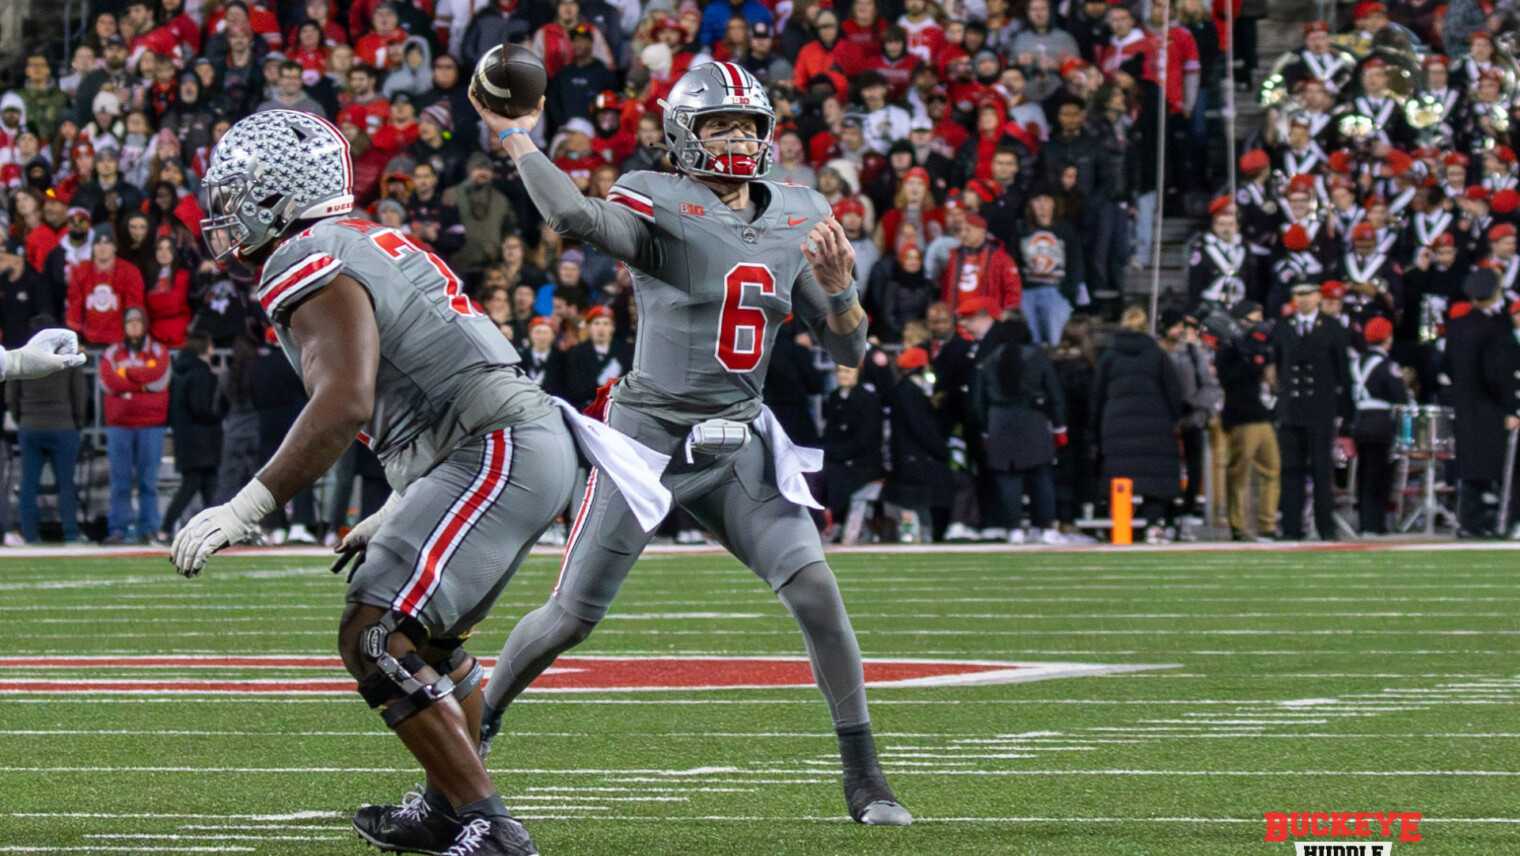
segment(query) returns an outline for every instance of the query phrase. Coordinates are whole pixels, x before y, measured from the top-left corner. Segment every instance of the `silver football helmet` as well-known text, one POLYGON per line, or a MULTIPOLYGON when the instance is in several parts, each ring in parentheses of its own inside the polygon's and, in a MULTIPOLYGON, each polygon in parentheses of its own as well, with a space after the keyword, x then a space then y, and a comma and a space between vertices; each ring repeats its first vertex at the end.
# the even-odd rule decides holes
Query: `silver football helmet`
POLYGON ((749 181, 761 177, 769 170, 775 114, 763 85, 746 69, 729 62, 712 62, 690 69, 675 83, 668 97, 660 102, 664 112, 664 133, 677 167, 690 175, 749 181), (723 112, 740 112, 752 115, 757 123, 757 137, 727 137, 728 153, 714 155, 699 138, 696 130, 705 116, 723 112), (752 142, 759 146, 754 155, 734 151, 733 143, 752 142))
POLYGON ((203 184, 205 191, 205 210, 211 215, 202 221, 203 237, 216 260, 245 255, 281 236, 299 220, 341 214, 353 209, 351 156, 348 142, 332 123, 308 113, 279 109, 252 114, 238 121, 215 146, 203 184))

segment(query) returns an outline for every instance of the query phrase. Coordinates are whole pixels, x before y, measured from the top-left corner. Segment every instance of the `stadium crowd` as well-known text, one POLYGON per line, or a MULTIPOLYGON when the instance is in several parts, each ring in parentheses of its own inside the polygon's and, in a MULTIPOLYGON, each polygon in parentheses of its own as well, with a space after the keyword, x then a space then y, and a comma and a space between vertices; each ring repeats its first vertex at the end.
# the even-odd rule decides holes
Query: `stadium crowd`
MULTIPOLYGON (((1315 534, 1332 540, 1336 450, 1360 457, 1356 532, 1387 532, 1397 404, 1454 405, 1462 535, 1493 535, 1506 435, 1520 420, 1520 307, 1516 292, 1520 170, 1509 139, 1515 76, 1498 44, 1520 25, 1513 12, 1450 16, 1444 4, 1360 2, 1345 33, 1313 22, 1238 166, 1239 191, 1208 203, 1208 226, 1186 247, 1185 290, 1167 294, 1156 319, 1124 300, 1125 273, 1150 258, 1154 218, 1190 197, 1212 198, 1226 179, 1208 117, 1253 72, 1259 2, 1161 3, 1029 0, 709 0, 351 0, 94 0, 89 23, 69 56, 28 55, 24 83, 0 97, 0 172, 7 239, 0 254, 0 343, 24 341, 31 330, 62 320, 94 351, 112 488, 106 542, 167 538, 194 497, 219 502, 276 449, 305 397, 283 354, 262 348, 268 321, 251 293, 256 271, 209 261, 202 245, 199 185, 211 148, 237 118, 261 109, 301 109, 333 120, 351 146, 357 210, 446 259, 545 388, 581 408, 630 367, 639 318, 627 271, 591 246, 572 246, 544 226, 511 162, 481 129, 466 89, 476 58, 502 40, 532 45, 551 73, 539 143, 586 194, 603 198, 623 171, 670 168, 662 143, 660 99, 687 68, 709 61, 737 62, 764 82, 778 117, 772 178, 818 189, 851 239, 873 345, 861 369, 830 368, 801 330, 779 331, 765 395, 793 439, 825 449, 820 526, 837 535, 860 488, 885 479, 881 499, 921 520, 923 539, 1079 541, 1078 519, 1104 513, 1110 477, 1132 478, 1150 542, 1189 536, 1211 459, 1232 537, 1302 539, 1311 491, 1315 534), (170 431, 181 487, 160 517, 157 473, 170 431), (1416 128, 1403 104, 1425 98, 1439 117, 1416 128), (1163 135, 1168 167, 1160 188, 1155 167, 1163 135), (1414 72, 1381 56, 1419 56, 1414 72)), ((94 399, 84 373, 7 384, 6 401, 20 431, 19 535, 38 541, 40 474, 52 465, 64 540, 79 539, 72 470, 94 399)), ((309 493, 266 525, 296 542, 335 537, 349 510, 344 491, 320 515, 309 493)), ((357 445, 340 467, 343 486, 362 478, 366 511, 380 506, 387 492, 375 458, 357 445)), ((701 537, 677 520, 682 541, 701 537)))

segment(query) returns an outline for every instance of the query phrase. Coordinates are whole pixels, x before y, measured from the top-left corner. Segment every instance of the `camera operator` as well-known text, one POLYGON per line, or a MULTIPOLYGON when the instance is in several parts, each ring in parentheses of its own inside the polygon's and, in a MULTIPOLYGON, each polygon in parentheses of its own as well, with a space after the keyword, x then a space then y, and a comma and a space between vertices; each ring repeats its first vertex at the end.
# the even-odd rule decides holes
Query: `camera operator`
POLYGON ((1237 541, 1270 540, 1275 529, 1280 485, 1281 463, 1276 435, 1272 425, 1272 409, 1268 389, 1273 371, 1270 322, 1264 321, 1261 304, 1245 299, 1233 305, 1228 313, 1216 310, 1203 319, 1205 334, 1217 340, 1216 368, 1224 397, 1221 419, 1228 436, 1227 506, 1232 538, 1237 541), (1255 538, 1250 534, 1245 516, 1246 499, 1253 469, 1258 477, 1255 499, 1257 523, 1255 538))

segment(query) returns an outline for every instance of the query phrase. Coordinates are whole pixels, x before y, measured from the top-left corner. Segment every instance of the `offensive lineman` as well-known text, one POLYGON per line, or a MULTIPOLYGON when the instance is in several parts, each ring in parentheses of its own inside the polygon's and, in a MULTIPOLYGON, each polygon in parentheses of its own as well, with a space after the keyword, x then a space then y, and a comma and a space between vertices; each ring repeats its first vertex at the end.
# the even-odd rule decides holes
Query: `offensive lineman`
MULTIPOLYGON (((760 398, 776 330, 789 314, 806 323, 839 365, 858 365, 865 351, 866 323, 853 280, 854 251, 823 196, 811 190, 759 179, 769 168, 775 117, 763 88, 747 70, 730 63, 708 63, 679 78, 664 105, 664 131, 680 175, 639 171, 622 176, 604 200, 585 198, 530 139, 539 111, 511 120, 475 105, 515 161, 532 198, 555 231, 600 247, 632 269, 640 324, 632 370, 611 389, 605 417, 613 427, 672 458, 662 477, 678 502, 771 587, 799 623, 839 740, 848 808, 852 819, 865 824, 908 825, 913 818, 895 799, 877 760, 866 704, 859 647, 806 505, 816 506, 801 475, 819 467, 821 454, 794 448, 760 398)), ((513 629, 489 686, 482 749, 498 727, 504 708, 562 653, 587 638, 606 612, 649 536, 631 524, 627 504, 619 489, 593 470, 552 597, 513 629)))
MULTIPOLYGON (((214 551, 249 536, 264 515, 322 476, 357 436, 381 457, 396 493, 383 511, 362 522, 342 546, 361 557, 350 580, 339 631, 339 651, 360 692, 425 768, 434 824, 447 830, 430 850, 454 856, 523 856, 537 852, 525 828, 509 815, 477 753, 482 669, 460 646, 473 626, 484 617, 528 551, 570 497, 577 450, 563 415, 517 367, 518 357, 487 316, 469 302, 447 265, 394 230, 347 216, 353 206, 348 145, 333 125, 304 113, 276 109, 242 119, 218 142, 205 181, 211 206, 202 230, 213 255, 263 266, 258 295, 311 398, 273 458, 229 503, 198 513, 174 540, 171 557, 181 574, 194 577, 214 551)), ((361 808, 353 821, 362 838, 377 844, 392 833, 395 816, 417 813, 414 806, 361 808)), ((600 425, 591 428, 612 446, 586 450, 593 461, 639 453, 600 425)), ((615 479, 639 496, 638 470, 614 459, 615 479)), ((586 425, 570 427, 585 446, 586 425)))

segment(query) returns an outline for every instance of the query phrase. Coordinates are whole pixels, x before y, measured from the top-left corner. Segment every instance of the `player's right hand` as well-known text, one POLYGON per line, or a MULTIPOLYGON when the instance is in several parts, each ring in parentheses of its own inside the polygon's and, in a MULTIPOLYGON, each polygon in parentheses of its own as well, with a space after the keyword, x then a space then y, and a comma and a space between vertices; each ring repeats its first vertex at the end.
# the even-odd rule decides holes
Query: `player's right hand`
POLYGON ((256 477, 227 503, 205 509, 192 518, 179 532, 171 547, 171 560, 180 574, 187 577, 193 577, 199 574, 210 555, 231 544, 237 543, 252 535, 261 519, 275 509, 277 503, 268 489, 256 477))
POLYGON ((492 111, 478 98, 474 92, 470 91, 469 96, 472 103, 493 137, 498 137, 507 129, 516 129, 531 133, 538 123, 546 102, 545 98, 541 98, 536 108, 520 117, 510 118, 492 111))
POLYGON ((12 380, 23 380, 41 378, 63 369, 82 365, 87 359, 85 355, 79 354, 77 334, 71 330, 59 328, 48 328, 38 332, 22 347, 12 350, 0 349, 0 378, 12 380))

